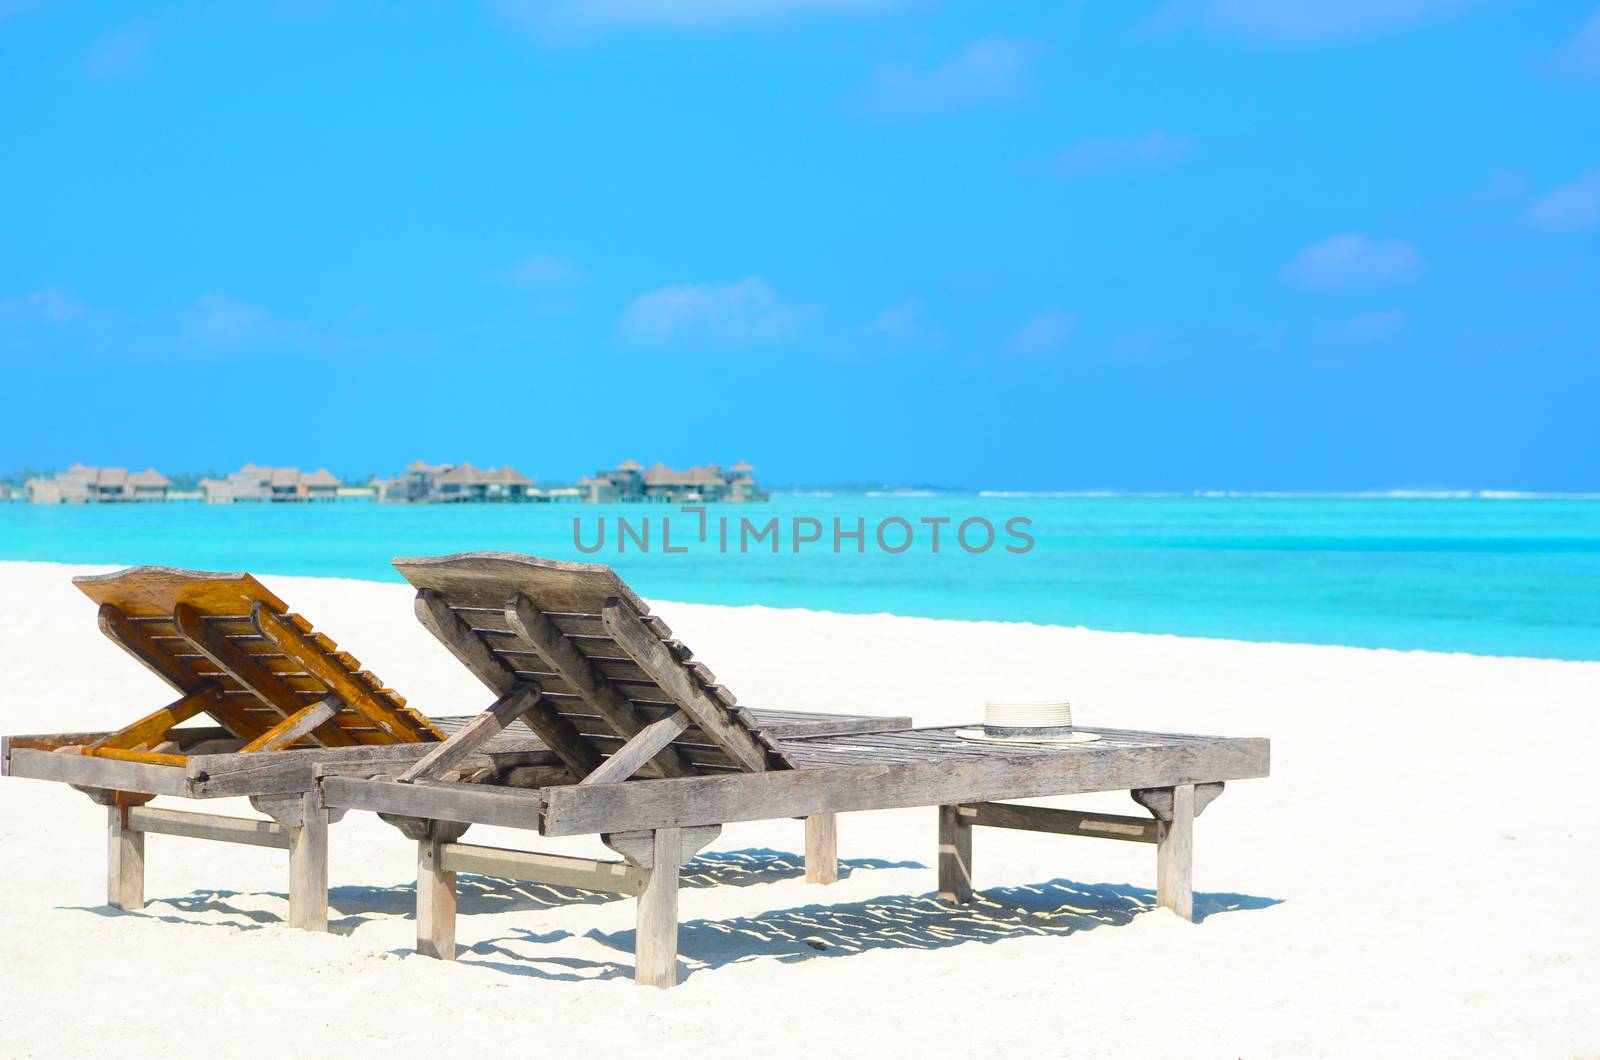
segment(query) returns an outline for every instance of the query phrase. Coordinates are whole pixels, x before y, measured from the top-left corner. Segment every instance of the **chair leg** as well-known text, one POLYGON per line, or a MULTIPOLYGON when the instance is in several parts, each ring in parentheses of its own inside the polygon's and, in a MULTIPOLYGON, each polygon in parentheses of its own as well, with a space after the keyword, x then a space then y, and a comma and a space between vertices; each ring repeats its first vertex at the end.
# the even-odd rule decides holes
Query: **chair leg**
POLYGON ((946 805, 938 807, 939 835, 938 860, 938 896, 943 900, 959 904, 969 902, 972 891, 972 879, 971 824, 959 814, 959 806, 946 805))
POLYGON ((839 878, 837 864, 837 815, 832 813, 808 816, 805 820, 805 848, 806 882, 825 885, 835 883, 839 878))
POLYGON ((425 839, 418 842, 418 873, 416 899, 417 953, 445 960, 454 960, 456 956, 455 926, 457 898, 456 873, 442 869, 442 843, 433 839, 425 839))
POLYGON ((1174 786, 1171 821, 1157 821, 1157 905, 1169 909, 1185 920, 1193 921, 1192 876, 1193 824, 1195 786, 1188 784, 1174 786))
POLYGON ((107 902, 111 907, 126 911, 136 911, 144 906, 144 833, 128 828, 129 807, 117 805, 114 800, 108 807, 108 855, 107 902))
POLYGON ((302 823, 292 829, 290 852, 289 922, 291 926, 310 931, 326 931, 328 924, 328 813, 314 791, 302 796, 302 823))
POLYGON ((683 836, 680 828, 665 828, 654 831, 652 861, 644 887, 637 897, 635 985, 669 988, 677 983, 678 901, 679 873, 683 858, 683 836))

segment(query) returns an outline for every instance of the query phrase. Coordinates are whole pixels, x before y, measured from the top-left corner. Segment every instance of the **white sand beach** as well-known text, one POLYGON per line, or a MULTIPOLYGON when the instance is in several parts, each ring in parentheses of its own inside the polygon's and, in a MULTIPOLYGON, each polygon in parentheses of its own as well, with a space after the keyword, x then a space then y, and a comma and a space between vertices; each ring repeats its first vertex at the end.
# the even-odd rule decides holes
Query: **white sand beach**
MULTIPOLYGON (((798 821, 732 825, 687 872, 680 910, 684 982, 671 992, 633 986, 631 901, 472 877, 461 879, 460 958, 452 964, 411 955, 414 846, 371 814, 353 813, 332 829, 330 934, 286 928, 286 857, 279 851, 151 836, 144 911, 121 915, 104 906, 104 810, 62 784, 0 779, 0 1055, 134 1057, 198 1051, 214 1056, 576 1055, 645 1048, 658 1055, 1055 1055, 1163 1057, 1600 1055, 1600 921, 1593 908, 1600 839, 1590 820, 1600 734, 1600 664, 1113 634, 1063 628, 660 603, 653 605, 746 705, 912 715, 919 725, 976 721, 1000 674, 1066 693, 1081 723, 1272 738, 1273 776, 1232 785, 1196 824, 1196 925, 1153 908, 1154 852, 1149 846, 983 829, 975 837, 976 902, 954 909, 934 900, 934 810, 842 815, 839 843, 845 878, 828 888, 803 882, 798 821)), ((0 563, 0 733, 111 729, 171 699, 170 690, 97 632, 94 607, 68 580, 93 568, 0 563)), ((414 620, 407 585, 265 576, 266 583, 428 714, 463 714, 486 706, 486 693, 414 620)), ((474 827, 468 841, 603 856, 599 843, 474 827)), ((1138 813, 1123 794, 1064 801, 1068 805, 1138 813)), ((248 803, 233 800, 188 807, 249 815, 248 803)))

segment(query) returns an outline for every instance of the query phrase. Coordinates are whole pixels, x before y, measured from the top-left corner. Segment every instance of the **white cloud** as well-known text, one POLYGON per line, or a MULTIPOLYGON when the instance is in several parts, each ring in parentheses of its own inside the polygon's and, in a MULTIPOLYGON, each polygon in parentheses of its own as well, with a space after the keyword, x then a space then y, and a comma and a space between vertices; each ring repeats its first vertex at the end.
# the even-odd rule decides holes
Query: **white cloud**
POLYGON ((38 0, 0 0, 0 22, 14 17, 32 12, 40 7, 38 0))
POLYGON ((711 348, 733 348, 779 343, 797 336, 816 309, 785 302, 764 279, 752 277, 728 284, 666 285, 637 296, 624 309, 617 324, 618 335, 627 342, 640 346, 663 347, 701 346, 711 348))
POLYGON ((1394 285, 1412 279, 1422 268, 1422 258, 1413 246, 1403 241, 1391 239, 1372 239, 1357 232, 1333 236, 1304 248, 1284 267, 1284 275, 1290 281, 1307 288, 1334 291, 1353 291, 1394 285))
POLYGON ((1303 42, 1350 36, 1365 32, 1402 27, 1468 7, 1474 0, 1196 0, 1176 8, 1180 13, 1193 15, 1211 26, 1252 36, 1283 42, 1303 42))
POLYGON ((1557 188, 1539 197, 1531 206, 1528 213, 1530 221, 1538 228, 1551 233, 1565 233, 1585 230, 1600 222, 1600 166, 1585 172, 1573 183, 1557 188))
POLYGON ((584 282, 587 273, 570 257, 546 251, 539 251, 528 255, 504 270, 499 274, 505 282, 518 286, 532 288, 560 288, 576 286, 584 282))
POLYGON ((1070 314, 1057 310, 1048 310, 1036 314, 1023 323, 1012 336, 1008 348, 1012 354, 1022 356, 1038 356, 1055 352, 1065 345, 1075 327, 1075 318, 1070 314))
POLYGON ((86 314, 88 308, 82 301, 63 288, 49 287, 22 294, 0 299, 0 318, 32 320, 59 323, 79 318, 86 314))
POLYGON ((184 341, 194 345, 215 348, 231 348, 245 346, 266 338, 279 327, 274 317, 259 306, 216 293, 207 293, 200 296, 182 316, 182 334, 184 341))
POLYGON ((898 0, 490 0, 488 8, 503 20, 539 34, 562 36, 611 29, 642 28, 688 29, 707 28, 731 24, 779 20, 791 16, 813 14, 869 14, 895 6, 898 0))
POLYGON ((1188 156, 1192 147, 1192 141, 1157 130, 1143 134, 1084 138, 1059 152, 1049 162, 1048 169, 1053 175, 1066 176, 1123 172, 1161 168, 1178 163, 1188 156))
POLYGON ((1115 359, 1132 362, 1182 359, 1189 355, 1189 349, 1180 341, 1174 341, 1170 333, 1159 329, 1148 327, 1113 337, 1107 342, 1106 351, 1115 359))
POLYGON ((1583 79, 1600 78, 1600 7, 1597 7, 1575 36, 1562 47, 1555 57, 1555 66, 1558 71, 1569 76, 1583 79))
POLYGON ((144 67, 148 57, 149 41, 147 34, 136 29, 123 29, 111 33, 99 39, 91 48, 85 62, 85 70, 92 77, 102 79, 112 79, 129 75, 137 72, 144 67))
POLYGON ((920 114, 934 111, 1006 103, 1019 99, 1028 92, 1033 45, 1019 38, 989 37, 973 42, 948 59, 928 69, 884 68, 876 72, 864 90, 867 108, 879 113, 898 115, 920 114))
POLYGON ((1398 311, 1383 311, 1356 315, 1338 324, 1334 331, 1335 337, 1343 341, 1354 344, 1369 344, 1381 342, 1396 335, 1405 322, 1405 315, 1398 311))
POLYGON ((1527 191, 1527 177, 1522 171, 1509 168, 1499 168, 1489 173, 1480 184, 1459 198, 1458 202, 1471 207, 1489 207, 1523 199, 1527 191))
POLYGON ((861 330, 864 335, 881 337, 898 346, 911 349, 929 350, 941 347, 944 341, 943 333, 928 323, 925 303, 920 299, 910 299, 886 306, 879 315, 861 330))
POLYGON ((182 315, 180 325, 180 341, 192 350, 209 353, 230 353, 270 347, 281 352, 300 352, 347 350, 355 348, 355 344, 303 322, 280 316, 256 304, 214 292, 209 292, 197 298, 182 315))

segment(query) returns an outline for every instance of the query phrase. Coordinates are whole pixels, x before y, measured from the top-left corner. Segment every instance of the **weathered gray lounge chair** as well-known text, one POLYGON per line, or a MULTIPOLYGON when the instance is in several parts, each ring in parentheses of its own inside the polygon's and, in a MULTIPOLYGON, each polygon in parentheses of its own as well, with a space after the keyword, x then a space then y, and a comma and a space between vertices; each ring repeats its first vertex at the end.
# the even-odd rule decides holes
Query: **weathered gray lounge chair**
POLYGON ((947 727, 777 738, 758 724, 607 566, 552 561, 505 553, 475 553, 394 563, 417 590, 418 618, 498 697, 486 711, 397 777, 380 777, 359 764, 324 768, 320 786, 327 806, 378 811, 419 841, 418 950, 446 958, 454 957, 455 872, 466 871, 637 896, 636 983, 665 987, 677 982, 677 890, 680 867, 731 821, 806 817, 808 855, 831 858, 835 813, 916 806, 938 806, 940 894, 957 903, 971 896, 971 827, 992 826, 1151 843, 1157 845, 1157 901, 1185 918, 1193 918, 1190 873, 1193 820, 1229 780, 1266 776, 1269 741, 1098 729, 1100 742, 1056 747, 968 743, 947 727), (618 862, 536 854, 457 843, 473 822, 533 830, 547 836, 597 835, 624 859, 618 862), (515 717, 525 720, 549 748, 537 762, 524 758, 508 773, 463 772, 460 766, 515 717), (1135 817, 1006 804, 1003 800, 1127 789, 1153 816, 1135 817))

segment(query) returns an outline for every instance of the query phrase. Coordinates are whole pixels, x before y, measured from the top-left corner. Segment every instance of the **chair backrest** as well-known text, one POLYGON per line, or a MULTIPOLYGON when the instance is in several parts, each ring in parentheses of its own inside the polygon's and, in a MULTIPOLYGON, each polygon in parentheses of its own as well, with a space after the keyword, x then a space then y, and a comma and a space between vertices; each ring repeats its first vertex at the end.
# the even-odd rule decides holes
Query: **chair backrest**
POLYGON ((563 562, 504 552, 478 552, 439 557, 394 559, 393 566, 417 588, 417 616, 462 663, 501 698, 531 689, 538 693, 536 707, 521 716, 581 778, 652 724, 687 725, 650 762, 645 776, 677 776, 790 768, 782 748, 759 731, 756 721, 669 630, 611 568, 603 565, 563 562))
POLYGON ((203 710, 236 737, 256 741, 285 719, 313 704, 326 701, 334 708, 328 719, 290 745, 300 747, 429 742, 444 739, 438 730, 325 635, 313 632, 312 626, 249 574, 200 572, 161 567, 134 567, 107 575, 74 577, 74 584, 99 605, 99 627, 110 638, 186 696, 214 689, 203 710))

